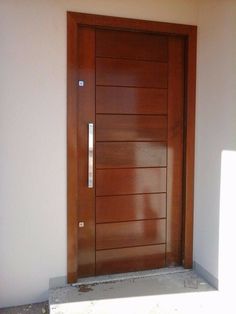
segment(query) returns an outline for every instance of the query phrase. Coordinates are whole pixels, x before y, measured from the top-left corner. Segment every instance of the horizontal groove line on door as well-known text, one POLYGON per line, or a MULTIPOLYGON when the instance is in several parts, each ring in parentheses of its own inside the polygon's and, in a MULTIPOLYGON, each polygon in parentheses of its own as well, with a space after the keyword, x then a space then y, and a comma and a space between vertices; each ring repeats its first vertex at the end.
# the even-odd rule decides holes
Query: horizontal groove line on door
POLYGON ((106 84, 108 85, 104 84, 96 84, 96 86, 107 87, 118 87, 133 88, 142 89, 140 88, 149 89, 165 90, 168 90, 168 87, 164 87, 148 86, 140 86, 132 85, 134 86, 128 85, 129 86, 125 85, 116 85, 106 84))
POLYGON ((146 89, 161 90, 165 91, 169 88, 167 87, 149 87, 132 86, 128 85, 130 86, 116 85, 112 85, 112 84, 110 85, 96 84, 96 87, 103 87, 110 88, 108 87, 118 88, 133 89, 146 89))
POLYGON ((155 218, 139 219, 126 220, 122 221, 116 221, 100 222, 96 222, 96 225, 100 225, 104 224, 103 225, 112 223, 113 224, 117 224, 127 222, 131 222, 144 221, 159 220, 164 220, 167 218, 165 217, 161 217, 159 218, 155 218))
POLYGON ((147 143, 150 142, 154 143, 152 142, 163 143, 167 143, 167 140, 162 140, 164 141, 160 140, 96 140, 96 142, 103 143, 110 143, 115 142, 113 143, 120 142, 125 143, 125 142, 129 143, 129 142, 133 143, 131 142, 143 142, 147 143))
POLYGON ((105 113, 99 112, 95 114, 98 115, 108 115, 115 116, 113 115, 129 116, 163 116, 167 117, 168 116, 167 112, 166 114, 162 113, 161 114, 155 113, 139 113, 141 114, 137 113, 111 113, 107 112, 105 113))
POLYGON ((110 195, 112 194, 106 195, 96 195, 96 197, 106 197, 121 196, 127 196, 132 195, 130 196, 135 195, 142 195, 157 194, 168 194, 165 192, 151 192, 149 193, 135 193, 119 194, 114 194, 110 195))
POLYGON ((154 60, 139 58, 121 57, 116 57, 106 56, 102 56, 96 55, 96 59, 105 59, 122 60, 139 61, 144 62, 157 63, 161 63, 168 64, 168 60, 164 61, 154 60))
POLYGON ((127 142, 128 143, 137 142, 142 143, 142 142, 146 143, 150 142, 154 143, 152 142, 161 143, 166 143, 169 141, 165 140, 150 140, 152 141, 148 140, 99 140, 101 141, 97 141, 95 142, 107 143, 105 142, 114 143, 112 142, 116 143, 119 142, 123 143, 127 142))
POLYGON ((150 169, 163 168, 167 168, 167 166, 150 166, 144 167, 146 166, 143 166, 139 167, 106 167, 108 168, 100 167, 96 167, 96 170, 101 170, 116 169, 121 169, 119 170, 124 169, 150 169))
POLYGON ((141 115, 153 117, 151 116, 162 116, 166 117, 169 115, 166 113, 141 113, 143 114, 135 113, 99 113, 101 112, 95 114, 99 116, 102 115, 114 115, 118 116, 116 115, 121 116, 125 115, 132 116, 139 116, 141 115))
POLYGON ((165 242, 162 242, 158 243, 154 243, 150 244, 138 245, 127 246, 121 247, 115 247, 104 249, 96 249, 96 252, 101 251, 113 250, 118 249, 130 248, 139 247, 155 246, 158 245, 164 245, 167 243, 165 242))

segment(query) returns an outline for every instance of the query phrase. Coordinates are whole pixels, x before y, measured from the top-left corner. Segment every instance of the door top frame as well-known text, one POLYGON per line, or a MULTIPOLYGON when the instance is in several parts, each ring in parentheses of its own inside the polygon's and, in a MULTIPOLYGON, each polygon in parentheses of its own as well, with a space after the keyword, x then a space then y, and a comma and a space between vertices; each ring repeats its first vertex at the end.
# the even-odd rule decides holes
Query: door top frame
POLYGON ((165 34, 169 34, 187 36, 187 37, 196 35, 197 30, 197 26, 193 25, 180 24, 163 22, 136 19, 119 17, 108 16, 100 15, 96 15, 84 13, 71 12, 67 12, 67 19, 78 25, 83 25, 95 27, 103 27, 107 28, 137 31, 148 32, 156 32, 165 34))
POLYGON ((186 40, 186 113, 185 119, 186 131, 185 171, 184 176, 184 207, 183 209, 184 215, 183 254, 183 266, 187 268, 192 268, 193 242, 193 212, 194 190, 194 162, 195 118, 196 69, 197 26, 162 22, 150 21, 117 17, 71 12, 67 12, 67 268, 68 282, 71 283, 77 280, 77 255, 78 250, 77 239, 78 222, 77 215, 77 206, 78 202, 77 195, 77 189, 78 185, 77 176, 77 102, 77 96, 78 88, 76 83, 79 79, 78 74, 78 68, 77 47, 78 43, 77 36, 78 26, 88 26, 94 28, 101 28, 142 32, 157 33, 167 35, 184 36, 186 40))

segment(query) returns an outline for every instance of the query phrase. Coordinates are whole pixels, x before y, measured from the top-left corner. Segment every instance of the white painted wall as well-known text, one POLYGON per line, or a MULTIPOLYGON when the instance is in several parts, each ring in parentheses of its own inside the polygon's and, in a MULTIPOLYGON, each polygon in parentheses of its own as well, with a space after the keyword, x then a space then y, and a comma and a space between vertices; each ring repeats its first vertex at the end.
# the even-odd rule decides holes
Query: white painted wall
POLYGON ((236 98, 234 85, 236 81, 234 63, 235 50, 233 24, 236 19, 235 8, 235 1, 170 0, 0 0, 0 205, 0 307, 46 300, 49 278, 66 275, 66 10, 74 11, 199 25, 197 113, 196 188, 194 257, 204 268, 217 277, 219 199, 220 195, 220 169, 222 149, 235 149, 235 106, 236 98))
POLYGON ((0 7, 0 115, 0 159, 1 175, 0 200, 1 204, 0 219, 0 307, 44 300, 47 296, 49 278, 66 275, 66 14, 67 10, 154 20, 196 24, 196 1, 176 0, 85 0, 0 0, 0 7))
MULTIPOLYGON (((207 0, 200 0, 199 5, 198 32, 197 100, 196 149, 195 206, 195 229, 194 254, 195 260, 219 280, 220 286, 226 270, 231 264, 226 252, 227 242, 231 245, 231 255, 232 253, 232 239, 229 238, 231 233, 232 238, 236 238, 235 227, 231 228, 221 220, 221 229, 219 229, 219 217, 226 218, 229 204, 224 203, 220 208, 220 200, 222 196, 220 192, 221 186, 221 176, 222 152, 225 150, 236 150, 236 43, 236 0, 207 0), (224 267, 219 268, 222 276, 218 276, 218 257, 220 251, 221 253, 220 262, 224 267), (230 232, 226 238, 224 233, 228 230, 230 232), (220 239, 221 246, 219 248, 219 243, 218 239, 220 239), (225 242, 222 242, 223 237, 225 242)), ((232 182, 224 181, 224 189, 231 186, 232 182)), ((230 205, 236 210, 236 201, 230 205)), ((227 218, 232 221, 232 215, 227 218)))

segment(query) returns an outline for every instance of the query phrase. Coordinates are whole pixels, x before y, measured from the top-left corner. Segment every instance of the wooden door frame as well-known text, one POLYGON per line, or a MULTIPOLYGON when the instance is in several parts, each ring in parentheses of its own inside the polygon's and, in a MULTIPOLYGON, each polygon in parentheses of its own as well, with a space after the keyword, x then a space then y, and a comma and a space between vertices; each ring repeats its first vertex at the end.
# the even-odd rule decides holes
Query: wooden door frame
POLYGON ((104 28, 157 33, 182 36, 186 39, 186 67, 185 72, 186 76, 185 101, 185 157, 184 171, 183 204, 183 266, 186 268, 192 268, 193 242, 193 212, 194 190, 194 156, 195 124, 195 101, 196 79, 196 57, 197 27, 190 25, 176 24, 133 19, 88 14, 72 12, 67 12, 67 275, 68 283, 74 282, 78 279, 77 268, 78 263, 77 260, 78 253, 77 236, 78 227, 77 210, 78 198, 77 200, 78 182, 77 155, 77 116, 78 70, 77 45, 78 27, 83 25, 104 28))

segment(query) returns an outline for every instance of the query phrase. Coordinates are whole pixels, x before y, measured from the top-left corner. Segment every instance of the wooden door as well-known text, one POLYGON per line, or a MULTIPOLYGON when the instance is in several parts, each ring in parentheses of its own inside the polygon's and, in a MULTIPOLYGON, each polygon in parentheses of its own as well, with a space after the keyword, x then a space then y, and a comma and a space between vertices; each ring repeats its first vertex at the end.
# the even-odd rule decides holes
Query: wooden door
POLYGON ((184 141, 185 63, 185 39, 180 36, 172 36, 150 33, 103 29, 88 27, 80 27, 78 31, 78 78, 77 123, 78 201, 78 276, 85 276, 125 272, 179 265, 182 263, 183 184, 184 141), (94 125, 92 158, 93 186, 88 188, 88 142, 88 123, 94 125))

